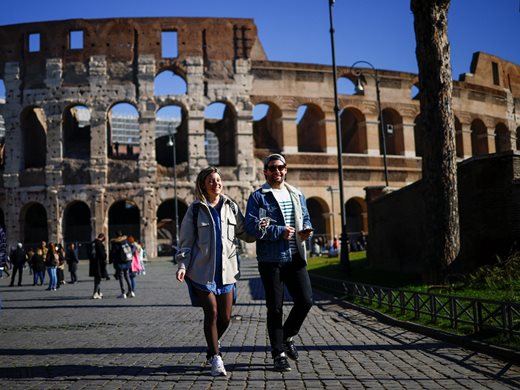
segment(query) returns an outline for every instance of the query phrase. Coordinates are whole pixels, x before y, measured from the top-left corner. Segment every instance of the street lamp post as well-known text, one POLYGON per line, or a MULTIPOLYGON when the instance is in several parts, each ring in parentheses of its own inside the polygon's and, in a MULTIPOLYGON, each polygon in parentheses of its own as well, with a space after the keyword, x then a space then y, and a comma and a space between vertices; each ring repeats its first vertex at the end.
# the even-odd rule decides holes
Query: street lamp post
POLYGON ((167 145, 173 148, 173 167, 174 189, 174 196, 175 218, 175 247, 179 245, 179 232, 178 209, 177 185, 176 162, 176 144, 175 140, 176 128, 170 132, 169 139, 167 145))
MULTIPOLYGON (((386 132, 384 126, 383 115, 381 107, 380 90, 380 81, 377 70, 371 63, 363 60, 355 62, 350 69, 351 74, 356 65, 361 64, 365 64, 369 66, 375 74, 365 73, 374 78, 376 86, 376 98, 377 102, 380 132, 381 139, 383 152, 384 172, 385 184, 387 188, 389 184, 388 179, 387 150, 386 152, 386 132)), ((364 89, 361 78, 365 75, 361 69, 356 69, 356 74, 357 78, 356 89, 357 92, 365 90, 364 89)))
POLYGON ((342 138, 339 114, 339 105, 337 85, 337 73, 335 53, 335 46, 333 20, 333 7, 335 0, 329 0, 329 12, 330 34, 332 61, 333 82, 334 92, 334 107, 336 132, 338 163, 339 192, 340 198, 341 222, 341 230, 340 241, 341 245, 340 252, 340 263, 348 274, 350 274, 350 266, 348 249, 345 202, 344 197, 343 155, 342 146, 342 138))

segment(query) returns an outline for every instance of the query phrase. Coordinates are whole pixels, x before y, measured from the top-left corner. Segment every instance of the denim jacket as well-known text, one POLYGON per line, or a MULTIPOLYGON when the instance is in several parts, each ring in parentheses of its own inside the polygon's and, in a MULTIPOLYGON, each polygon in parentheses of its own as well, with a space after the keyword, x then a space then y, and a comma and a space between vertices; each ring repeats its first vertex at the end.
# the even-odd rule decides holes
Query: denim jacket
MULTIPOLYGON (((269 184, 265 183, 262 187, 251 194, 248 200, 246 212, 246 229, 249 234, 256 237, 257 260, 260 262, 277 262, 282 263, 291 261, 291 254, 289 246, 289 241, 282 237, 286 224, 282 212, 269 184), (261 217, 267 217, 271 219, 270 225, 265 229, 261 229, 259 225, 261 217), (260 215, 261 209, 265 210, 265 215, 260 215)), ((304 195, 296 188, 286 183, 283 183, 289 192, 293 204, 295 215, 295 228, 296 232, 300 231, 305 227, 312 227, 304 195)), ((307 258, 305 241, 301 240, 298 234, 295 235, 299 254, 306 262, 307 258)))

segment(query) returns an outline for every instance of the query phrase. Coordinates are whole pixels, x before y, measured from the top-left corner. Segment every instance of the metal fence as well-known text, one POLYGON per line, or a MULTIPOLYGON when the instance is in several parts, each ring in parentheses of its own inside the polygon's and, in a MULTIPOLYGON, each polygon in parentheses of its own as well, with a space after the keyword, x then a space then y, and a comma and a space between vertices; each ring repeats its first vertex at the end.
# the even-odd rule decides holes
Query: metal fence
POLYGON ((509 338, 520 335, 520 304, 516 303, 445 295, 432 293, 424 293, 351 282, 342 282, 345 293, 344 299, 357 299, 363 304, 375 305, 379 308, 386 308, 392 312, 397 311, 402 315, 412 315, 415 320, 426 319, 435 324, 441 321, 449 322, 451 329, 458 329, 464 325, 472 327, 475 333, 488 330, 505 334, 509 338))

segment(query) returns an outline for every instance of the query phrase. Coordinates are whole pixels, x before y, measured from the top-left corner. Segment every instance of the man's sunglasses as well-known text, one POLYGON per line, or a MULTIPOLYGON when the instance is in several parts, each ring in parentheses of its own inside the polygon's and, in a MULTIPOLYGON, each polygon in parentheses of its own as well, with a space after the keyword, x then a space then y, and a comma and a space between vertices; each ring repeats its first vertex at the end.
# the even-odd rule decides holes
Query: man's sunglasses
POLYGON ((268 170, 273 173, 277 170, 280 172, 284 172, 283 171, 286 167, 286 165, 277 165, 275 166, 271 166, 267 167, 268 170))

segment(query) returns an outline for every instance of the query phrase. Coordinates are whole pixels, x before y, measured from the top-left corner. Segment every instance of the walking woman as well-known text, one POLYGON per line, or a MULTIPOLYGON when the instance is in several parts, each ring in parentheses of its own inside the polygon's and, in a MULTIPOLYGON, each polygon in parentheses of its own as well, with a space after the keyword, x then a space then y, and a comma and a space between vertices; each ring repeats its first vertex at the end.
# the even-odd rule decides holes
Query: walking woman
POLYGON ((181 282, 186 281, 193 306, 202 307, 204 312, 204 332, 208 348, 207 358, 211 364, 211 376, 227 376, 219 348, 219 340, 230 323, 232 307, 236 291, 236 279, 239 272, 235 242, 236 237, 249 242, 255 241, 245 231, 244 218, 237 206, 231 199, 222 194, 223 184, 217 168, 207 167, 197 175, 195 194, 196 200, 190 205, 180 227, 180 249, 176 257, 178 268, 176 275, 177 280, 181 282))

